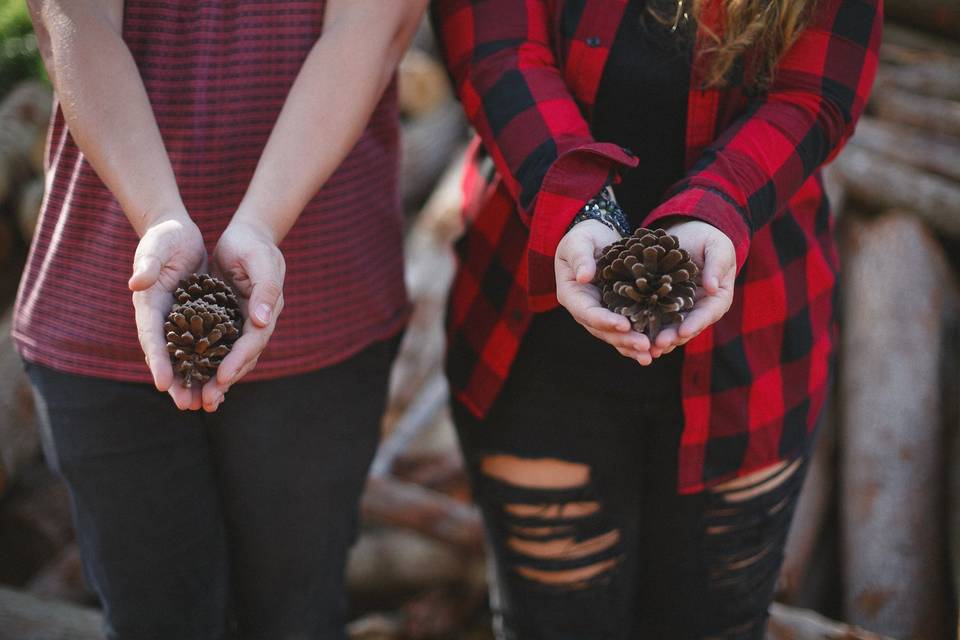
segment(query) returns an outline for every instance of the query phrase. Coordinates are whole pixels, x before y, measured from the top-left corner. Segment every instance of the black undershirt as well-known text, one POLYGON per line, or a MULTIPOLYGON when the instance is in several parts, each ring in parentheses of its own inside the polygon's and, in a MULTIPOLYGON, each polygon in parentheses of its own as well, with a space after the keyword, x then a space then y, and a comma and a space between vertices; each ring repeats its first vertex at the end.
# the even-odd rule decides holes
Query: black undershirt
POLYGON ((683 176, 690 64, 690 38, 670 31, 670 26, 661 24, 646 11, 647 0, 630 0, 610 53, 596 96, 592 129, 596 140, 612 142, 629 149, 639 158, 639 167, 624 173, 622 183, 614 187, 618 201, 628 216, 633 227, 637 227, 648 213, 660 202, 665 191, 683 176))

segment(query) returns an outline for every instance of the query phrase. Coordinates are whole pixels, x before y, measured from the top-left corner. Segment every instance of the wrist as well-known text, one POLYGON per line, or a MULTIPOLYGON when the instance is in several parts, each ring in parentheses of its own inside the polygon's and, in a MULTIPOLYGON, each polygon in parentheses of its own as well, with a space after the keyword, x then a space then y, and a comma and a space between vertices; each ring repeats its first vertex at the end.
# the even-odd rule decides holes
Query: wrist
POLYGON ((168 223, 175 224, 180 226, 198 228, 190 217, 185 208, 181 206, 159 209, 144 214, 139 218, 142 222, 140 226, 135 229, 141 238, 150 230, 168 223))
POLYGON ((238 210, 231 219, 225 231, 233 233, 242 232, 245 236, 257 238, 265 242, 278 246, 282 238, 279 235, 277 230, 268 222, 264 220, 253 212, 242 210, 238 210))
POLYGON ((607 185, 596 196, 586 203, 574 218, 568 230, 585 221, 595 221, 613 230, 621 237, 625 237, 631 235, 631 226, 624 211, 620 207, 616 201, 611 188, 607 185))

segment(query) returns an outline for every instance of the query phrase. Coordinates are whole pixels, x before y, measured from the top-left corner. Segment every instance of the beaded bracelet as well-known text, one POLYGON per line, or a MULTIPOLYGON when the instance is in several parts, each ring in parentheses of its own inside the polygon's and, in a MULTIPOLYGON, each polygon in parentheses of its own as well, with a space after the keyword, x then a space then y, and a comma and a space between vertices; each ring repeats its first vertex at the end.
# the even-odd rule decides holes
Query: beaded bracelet
POLYGON ((608 185, 603 189, 580 210, 573 220, 568 230, 580 222, 587 220, 596 220, 606 225, 624 237, 629 236, 631 232, 630 224, 625 214, 616 201, 612 188, 608 185))

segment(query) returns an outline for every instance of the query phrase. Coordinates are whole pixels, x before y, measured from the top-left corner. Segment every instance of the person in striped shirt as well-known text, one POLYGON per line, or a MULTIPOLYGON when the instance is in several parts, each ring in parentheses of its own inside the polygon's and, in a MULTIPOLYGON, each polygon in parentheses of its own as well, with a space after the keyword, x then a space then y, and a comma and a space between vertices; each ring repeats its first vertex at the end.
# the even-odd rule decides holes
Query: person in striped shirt
POLYGON ((29 6, 57 102, 47 150, 48 191, 16 303, 13 335, 36 390, 47 458, 68 482, 87 580, 102 600, 110 639, 344 638, 343 558, 356 533, 358 497, 377 441, 388 369, 408 313, 402 275, 400 199, 397 192, 398 122, 394 70, 419 22, 426 0, 312 0, 261 2, 206 0, 29 0, 29 6), (194 271, 219 273, 240 293, 245 313, 243 335, 210 382, 188 389, 174 380, 162 328, 178 280, 194 271))

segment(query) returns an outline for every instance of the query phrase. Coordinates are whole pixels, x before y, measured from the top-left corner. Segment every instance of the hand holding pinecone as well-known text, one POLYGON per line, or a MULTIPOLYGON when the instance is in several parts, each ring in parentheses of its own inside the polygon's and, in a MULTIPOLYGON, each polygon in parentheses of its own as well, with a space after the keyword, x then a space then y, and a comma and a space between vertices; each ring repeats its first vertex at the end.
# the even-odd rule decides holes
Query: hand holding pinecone
POLYGON ((607 308, 630 319, 634 330, 647 334, 652 343, 663 326, 682 322, 686 312, 693 308, 699 270, 687 251, 679 247, 679 238, 667 234, 663 229, 652 230, 640 227, 632 236, 617 241, 603 249, 601 257, 597 261, 595 284, 599 287, 602 301, 607 308))
POLYGON ((202 385, 216 374, 217 368, 240 335, 242 322, 238 299, 230 287, 220 279, 206 274, 193 274, 180 282, 175 294, 175 300, 164 326, 167 340, 167 349, 170 354, 174 372, 182 378, 184 386, 189 388, 195 380, 202 385))

